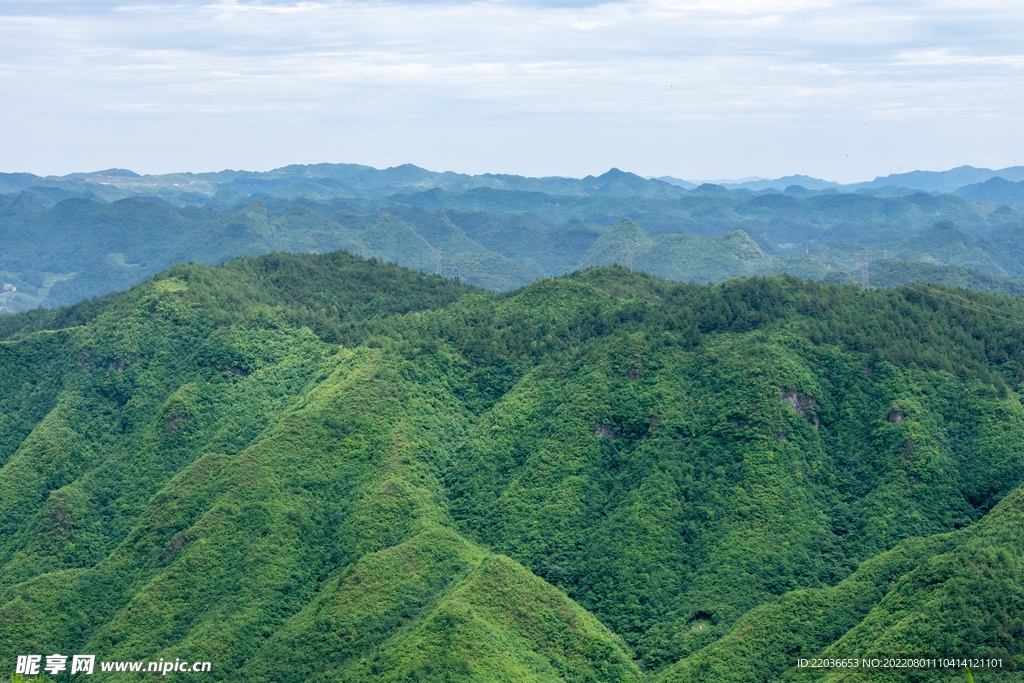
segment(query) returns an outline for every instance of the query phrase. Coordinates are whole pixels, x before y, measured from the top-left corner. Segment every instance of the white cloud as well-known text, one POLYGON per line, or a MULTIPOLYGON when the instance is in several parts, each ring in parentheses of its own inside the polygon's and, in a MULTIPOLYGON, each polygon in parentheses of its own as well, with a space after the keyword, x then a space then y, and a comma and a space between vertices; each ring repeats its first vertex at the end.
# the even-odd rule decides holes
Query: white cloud
POLYGON ((700 177, 801 172, 848 180, 914 167, 1024 163, 1022 61, 1018 39, 1024 29, 1024 8, 1012 3, 902 3, 778 0, 703 2, 656 0, 605 3, 555 2, 209 2, 11 3, 0 9, 1 170, 60 172, 115 165, 150 171, 235 167, 264 168, 291 162, 350 161, 383 165, 409 161, 437 169, 579 175, 616 165, 643 173, 700 177))

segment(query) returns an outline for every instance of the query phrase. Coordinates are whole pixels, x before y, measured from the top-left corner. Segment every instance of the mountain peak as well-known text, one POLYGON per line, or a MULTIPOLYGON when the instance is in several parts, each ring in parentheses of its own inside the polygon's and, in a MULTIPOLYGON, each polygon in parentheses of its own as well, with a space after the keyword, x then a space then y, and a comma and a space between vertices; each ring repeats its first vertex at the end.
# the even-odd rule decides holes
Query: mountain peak
POLYGON ((721 195, 725 195, 729 194, 729 190, 721 185, 709 183, 703 183, 692 190, 693 193, 697 193, 721 195))

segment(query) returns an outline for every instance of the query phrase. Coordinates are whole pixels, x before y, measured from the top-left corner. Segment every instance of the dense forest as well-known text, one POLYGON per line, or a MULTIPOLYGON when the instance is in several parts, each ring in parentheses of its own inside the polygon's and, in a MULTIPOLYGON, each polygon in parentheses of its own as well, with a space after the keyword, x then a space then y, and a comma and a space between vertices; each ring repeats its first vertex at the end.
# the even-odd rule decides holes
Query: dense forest
MULTIPOLYGON (((405 189, 359 191, 344 199, 310 199, 288 186, 297 196, 234 196, 222 206, 214 198, 202 206, 176 205, 155 198, 133 197, 107 202, 99 198, 47 198, 33 188, 0 197, 0 313, 64 305, 129 287, 179 262, 215 264, 234 257, 278 251, 321 253, 342 249, 496 291, 513 290, 545 276, 555 276, 594 265, 618 264, 674 281, 706 284, 744 275, 788 273, 819 282, 855 284, 866 280, 884 288, 921 280, 1014 295, 1024 288, 1024 206, 972 202, 954 196, 919 193, 898 197, 828 194, 802 196, 770 190, 758 195, 745 191, 678 190, 686 196, 560 195, 484 187, 453 193, 432 189, 411 194, 405 189)), ((612 179, 601 181, 612 188, 622 182, 612 179)), ((656 182, 632 176, 633 184, 656 182)))
MULTIPOLYGON (((964 681, 961 666, 850 672, 798 667, 800 658, 987 658, 1002 665, 973 671, 976 680, 1024 680, 1024 300, 921 281, 885 290, 759 275, 708 285, 669 281, 607 262, 615 240, 634 240, 636 259, 648 258, 639 225, 621 221, 582 251, 592 268, 502 294, 348 253, 246 256, 215 266, 179 264, 122 293, 0 318, 0 667, 24 653, 93 653, 105 660, 208 660, 212 674, 174 673, 177 680, 290 681, 964 681)), ((434 212, 417 233, 458 241, 475 233, 453 230, 434 212)), ((758 245, 737 234, 719 237, 752 252, 758 245)))
POLYGON ((935 188, 988 177, 957 194, 902 187, 886 194, 886 185, 841 192, 833 187, 811 191, 799 185, 756 190, 705 184, 688 188, 615 170, 581 179, 435 173, 409 166, 380 170, 354 165, 290 166, 267 173, 231 172, 142 176, 119 170, 52 178, 0 173, 0 313, 66 305, 135 285, 180 262, 216 264, 235 257, 273 252, 324 253, 341 249, 496 291, 510 291, 543 277, 558 276, 595 265, 618 265, 672 280, 705 284, 741 276, 787 274, 828 283, 864 283, 884 288, 920 280, 1018 296, 1024 286, 1024 201, 989 192, 993 183, 1016 187, 1024 169, 1005 169, 993 178, 978 169, 881 180, 935 188))

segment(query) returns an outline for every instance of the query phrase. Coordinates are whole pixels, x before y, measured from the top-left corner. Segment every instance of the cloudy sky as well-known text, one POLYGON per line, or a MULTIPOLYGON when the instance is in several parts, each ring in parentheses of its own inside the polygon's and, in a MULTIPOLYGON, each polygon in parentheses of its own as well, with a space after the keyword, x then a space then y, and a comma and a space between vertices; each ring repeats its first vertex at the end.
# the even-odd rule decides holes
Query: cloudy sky
POLYGON ((802 173, 846 182, 918 168, 940 170, 966 163, 997 168, 1024 163, 1024 5, 1020 0, 924 1, 840 0, 634 0, 619 1, 257 0, 3 0, 0 4, 0 170, 56 174, 118 166, 151 173, 181 170, 267 169, 291 163, 356 162, 382 167, 409 162, 435 170, 581 176, 617 167, 643 174, 708 179, 802 173))

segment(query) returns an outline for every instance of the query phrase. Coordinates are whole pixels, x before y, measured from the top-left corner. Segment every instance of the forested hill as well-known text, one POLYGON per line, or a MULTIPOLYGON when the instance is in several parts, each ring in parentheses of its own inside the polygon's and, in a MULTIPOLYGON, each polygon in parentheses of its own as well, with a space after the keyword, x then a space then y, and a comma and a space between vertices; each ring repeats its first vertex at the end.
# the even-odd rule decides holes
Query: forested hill
MULTIPOLYGON (((1024 656, 1024 301, 929 284, 875 291, 775 277, 733 280, 714 286, 673 283, 612 266, 536 282, 508 296, 340 253, 248 257, 219 266, 179 265, 124 293, 65 309, 7 316, 0 344, 0 665, 11 670, 20 653, 93 653, 100 660, 207 660, 214 675, 174 673, 176 680, 286 681, 723 681, 848 680, 794 667, 799 657, 984 657, 1002 660, 1002 671, 975 671, 978 680, 1022 681, 1024 656)), ((961 681, 962 670, 877 671, 864 680, 961 681)))
POLYGON ((514 290, 542 277, 558 276, 593 265, 617 264, 672 280, 706 283, 742 276, 786 273, 817 281, 892 286, 920 279, 1018 296, 1024 289, 1024 207, 989 194, 961 196, 913 192, 892 196, 814 192, 727 190, 715 185, 688 190, 616 170, 583 179, 531 179, 477 175, 472 183, 413 168, 388 169, 297 167, 264 177, 225 172, 214 179, 187 175, 154 177, 112 172, 53 180, 0 175, 0 212, 0 313, 66 305, 134 285, 179 262, 215 264, 231 258, 277 251, 323 253, 341 249, 498 291, 514 290), (182 198, 195 183, 206 188, 195 202, 182 198))

